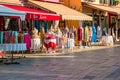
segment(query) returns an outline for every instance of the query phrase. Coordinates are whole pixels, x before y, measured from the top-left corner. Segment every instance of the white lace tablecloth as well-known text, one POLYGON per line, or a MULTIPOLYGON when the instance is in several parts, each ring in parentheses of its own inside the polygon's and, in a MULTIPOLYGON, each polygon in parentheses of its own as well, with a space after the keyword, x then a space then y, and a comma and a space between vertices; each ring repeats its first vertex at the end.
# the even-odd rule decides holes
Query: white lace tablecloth
POLYGON ((102 36, 102 41, 103 45, 108 45, 106 44, 113 45, 114 44, 113 39, 113 37, 111 36, 102 36))
POLYGON ((39 50, 41 46, 40 38, 34 38, 32 39, 31 40, 31 49, 34 50, 39 50))
POLYGON ((26 51, 26 44, 24 43, 17 43, 13 44, 12 43, 8 44, 0 44, 0 51, 26 51))

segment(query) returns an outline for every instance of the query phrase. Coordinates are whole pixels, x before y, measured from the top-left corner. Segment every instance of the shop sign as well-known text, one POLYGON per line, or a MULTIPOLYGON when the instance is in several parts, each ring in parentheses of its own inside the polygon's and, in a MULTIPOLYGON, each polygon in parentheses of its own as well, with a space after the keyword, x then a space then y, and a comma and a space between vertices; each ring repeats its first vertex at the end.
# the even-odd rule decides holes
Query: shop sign
POLYGON ((40 19, 43 19, 41 20, 46 19, 47 19, 47 17, 42 15, 40 15, 40 19))

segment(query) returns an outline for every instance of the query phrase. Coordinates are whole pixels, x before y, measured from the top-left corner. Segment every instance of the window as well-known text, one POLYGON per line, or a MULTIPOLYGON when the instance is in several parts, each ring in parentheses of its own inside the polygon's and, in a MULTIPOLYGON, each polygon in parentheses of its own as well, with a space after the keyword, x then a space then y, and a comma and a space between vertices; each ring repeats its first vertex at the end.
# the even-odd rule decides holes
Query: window
POLYGON ((114 0, 100 0, 101 5, 102 4, 106 4, 110 5, 113 1, 114 0))

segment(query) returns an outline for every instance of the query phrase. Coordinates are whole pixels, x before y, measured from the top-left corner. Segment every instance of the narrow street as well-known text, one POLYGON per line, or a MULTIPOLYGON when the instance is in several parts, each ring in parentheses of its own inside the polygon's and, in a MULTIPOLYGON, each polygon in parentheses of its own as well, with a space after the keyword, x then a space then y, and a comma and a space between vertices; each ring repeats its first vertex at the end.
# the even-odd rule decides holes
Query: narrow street
POLYGON ((10 65, 0 64, 0 80, 120 80, 120 46, 118 46, 116 47, 110 48, 97 50, 87 51, 82 52, 70 53, 67 54, 48 57, 32 58, 26 58, 21 60, 20 62, 21 64, 14 65, 10 65))

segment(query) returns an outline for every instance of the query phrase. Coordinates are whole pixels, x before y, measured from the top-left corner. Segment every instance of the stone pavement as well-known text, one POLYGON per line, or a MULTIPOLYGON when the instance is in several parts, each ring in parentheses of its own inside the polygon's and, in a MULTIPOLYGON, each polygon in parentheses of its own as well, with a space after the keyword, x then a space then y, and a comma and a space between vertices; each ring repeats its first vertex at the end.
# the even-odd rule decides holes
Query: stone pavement
POLYGON ((22 64, 12 65, 7 65, 0 63, 0 80, 120 80, 120 46, 118 45, 119 46, 106 47, 102 47, 101 45, 101 49, 97 47, 92 47, 91 49, 87 49, 83 51, 75 50, 73 52, 69 51, 66 53, 57 55, 59 54, 55 53, 57 54, 53 56, 54 55, 49 55, 41 56, 37 57, 38 54, 32 55, 33 56, 27 55, 26 54, 26 58, 20 59, 20 63, 22 64))

